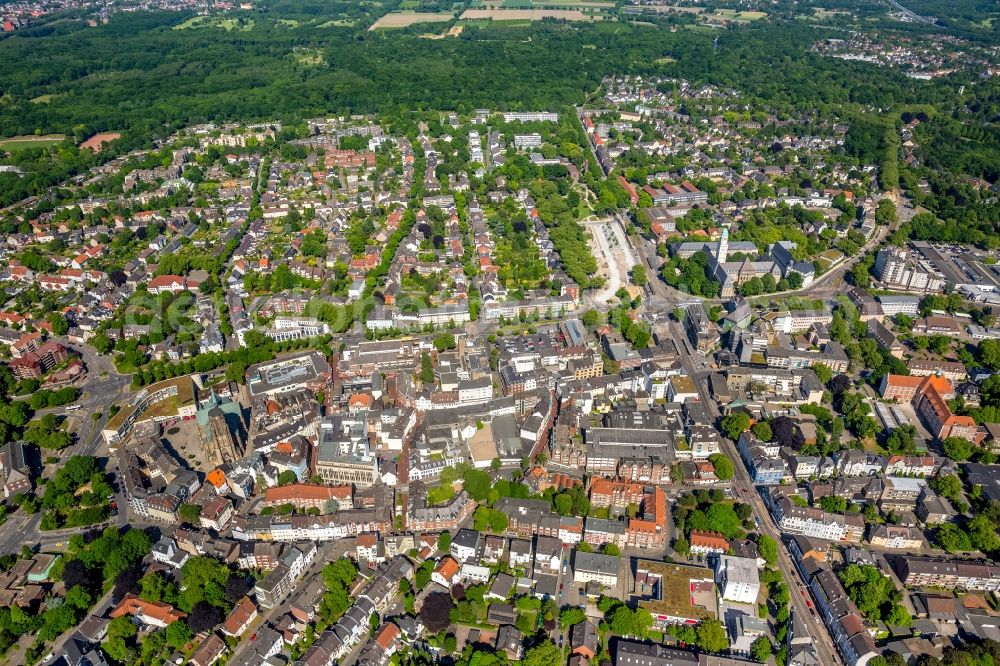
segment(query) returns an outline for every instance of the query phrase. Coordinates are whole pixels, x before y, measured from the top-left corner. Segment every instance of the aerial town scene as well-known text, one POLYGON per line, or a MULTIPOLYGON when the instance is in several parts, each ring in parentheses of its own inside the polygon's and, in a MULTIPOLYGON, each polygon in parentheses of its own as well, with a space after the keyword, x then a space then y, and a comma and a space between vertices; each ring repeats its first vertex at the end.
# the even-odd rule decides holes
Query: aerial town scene
POLYGON ((1000 12, 991 3, 870 0, 575 1, 209 2, 18 0, 0 6, 0 547, 0 665, 131 666, 507 666, 996 666, 1000 651, 1000 12))

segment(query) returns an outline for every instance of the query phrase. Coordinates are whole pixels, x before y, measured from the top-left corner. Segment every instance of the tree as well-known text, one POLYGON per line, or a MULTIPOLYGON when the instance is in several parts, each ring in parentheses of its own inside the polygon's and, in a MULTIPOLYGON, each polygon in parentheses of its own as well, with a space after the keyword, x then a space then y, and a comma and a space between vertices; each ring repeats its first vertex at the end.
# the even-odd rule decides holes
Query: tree
POLYGON ((620 556, 620 548, 616 544, 612 543, 608 543, 603 546, 602 550, 603 554, 616 557, 620 556))
POLYGON ((843 374, 839 374, 831 379, 828 384, 828 388, 835 397, 838 396, 849 388, 851 384, 849 378, 843 374))
POLYGON ((740 411, 729 414, 722 418, 720 425, 722 430, 730 440, 738 440, 740 435, 750 427, 751 419, 747 412, 740 411))
POLYGON ((705 514, 707 519, 707 529, 717 531, 723 534, 728 539, 738 538, 742 533, 741 524, 742 524, 733 507, 729 504, 717 503, 709 507, 705 514))
POLYGON ((567 606, 560 611, 559 621, 561 629, 565 630, 574 625, 586 620, 586 615, 583 609, 578 607, 571 607, 567 606))
POLYGON ((205 601, 199 601, 192 608, 186 619, 187 627, 195 634, 212 629, 216 626, 224 621, 225 617, 222 609, 205 601))
POLYGON ((804 443, 804 438, 796 423, 787 416, 781 416, 771 420, 771 426, 773 437, 773 441, 783 446, 787 446, 797 450, 801 449, 804 443))
POLYGON ((463 475, 463 488, 469 495, 473 499, 480 502, 486 500, 492 485, 492 480, 489 474, 480 470, 469 468, 463 475))
POLYGON ((245 576, 235 572, 230 574, 225 585, 225 597, 228 602, 235 605, 238 602, 249 592, 250 587, 245 576))
POLYGON ((326 564, 322 571, 322 575, 329 589, 338 586, 344 588, 349 588, 353 583, 357 576, 358 570, 354 562, 348 558, 342 557, 336 561, 326 564))
POLYGON ((728 637, 725 629, 719 621, 712 619, 699 622, 696 630, 697 642, 698 646, 703 650, 708 652, 717 653, 728 649, 729 645, 728 637))
POLYGON ((773 436, 770 424, 764 420, 755 424, 752 429, 753 434, 762 441, 766 442, 770 442, 773 436))
POLYGON ((167 644, 175 649, 180 650, 193 639, 194 635, 188 625, 182 622, 173 622, 166 627, 166 636, 167 644))
POLYGON ((734 466, 732 461, 724 454, 720 453, 716 453, 709 456, 709 460, 714 466, 716 475, 720 480, 727 481, 732 480, 734 476, 734 466))
POLYGON ((646 270, 642 264, 636 263, 631 270, 630 279, 633 284, 639 286, 644 286, 648 281, 646 270))
POLYGON ((523 666, 549 666, 560 663, 562 659, 562 652, 550 641, 546 640, 533 647, 526 652, 522 662, 523 666))
POLYGON ((652 627, 652 617, 649 612, 641 608, 633 610, 622 604, 614 608, 608 615, 608 623, 613 633, 622 636, 628 636, 645 637, 652 627))
POLYGON ((419 590, 424 588, 430 582, 434 567, 434 560, 425 560, 415 572, 415 587, 419 590))
POLYGON ((822 363, 816 363, 811 367, 822 384, 827 385, 831 380, 833 376, 832 372, 828 366, 822 363))
POLYGON ((950 500, 958 500, 961 496, 963 486, 962 482, 955 474, 943 474, 932 479, 927 483, 936 493, 950 500))
POLYGON ((92 573, 83 561, 78 559, 74 559, 65 563, 62 573, 62 578, 65 588, 69 589, 79 585, 90 589, 94 582, 92 573))
POLYGON ((433 342, 436 349, 440 352, 457 348, 456 340, 454 335, 449 333, 443 333, 434 337, 433 342))
POLYGON ((971 519, 966 526, 967 531, 973 547, 985 553, 992 553, 1000 548, 1000 540, 996 533, 995 525, 989 517, 983 514, 980 514, 971 519))
POLYGON ((562 492, 553 496, 553 503, 555 511, 561 516, 568 516, 572 514, 573 503, 572 496, 566 492, 562 492))
POLYGON ((452 535, 447 531, 443 531, 439 536, 437 543, 437 547, 439 551, 447 552, 450 548, 452 541, 452 535))
POLYGON ((846 511, 848 504, 846 498, 839 496, 826 495, 820 499, 820 506, 824 511, 832 513, 842 513, 846 511))
POLYGON ((950 459, 954 461, 966 461, 971 457, 974 449, 972 443, 960 437, 948 437, 942 443, 942 449, 945 455, 950 459))
POLYGON ((760 636, 751 644, 750 653, 751 658, 758 662, 767 662, 771 655, 772 651, 772 646, 768 637, 764 636, 760 636))
POLYGON ((991 370, 995 371, 1000 370, 1000 340, 987 339, 979 342, 978 349, 979 363, 991 370))
POLYGON ((44 641, 53 641, 61 634, 75 624, 77 620, 73 607, 65 605, 47 609, 42 616, 42 626, 38 632, 38 637, 44 641))
POLYGON ((51 325, 53 334, 57 336, 63 336, 67 334, 69 330, 69 324, 63 315, 55 312, 52 312, 47 317, 47 322, 51 325))
POLYGON ((79 611, 84 611, 90 608, 94 600, 92 596, 85 587, 78 585, 69 589, 65 597, 65 603, 69 606, 79 611))
POLYGON ((683 537, 678 537, 675 541, 673 547, 675 551, 680 555, 685 557, 690 554, 690 545, 688 541, 683 537))
POLYGON ((113 601, 118 602, 128 593, 134 593, 138 591, 138 586, 139 582, 143 576, 143 567, 136 565, 132 565, 127 567, 116 575, 112 595, 113 601))
POLYGON ((600 326, 604 320, 604 316, 599 310, 593 309, 588 309, 582 316, 581 321, 588 329, 593 330, 600 326))
POLYGON ((152 602, 158 602, 175 603, 177 593, 176 586, 172 581, 168 581, 166 577, 159 571, 152 571, 144 576, 140 581, 140 595, 142 599, 152 602))
POLYGON ((286 469, 279 473, 277 481, 279 486, 283 486, 291 484, 297 482, 298 478, 295 472, 291 470, 286 469))
POLYGON ((196 504, 183 504, 178 511, 178 514, 182 522, 191 523, 196 523, 200 516, 201 510, 201 506, 196 504))
POLYGON ((887 615, 885 617, 886 624, 890 626, 904 627, 909 626, 912 622, 912 618, 904 606, 900 604, 893 604, 887 615))
POLYGON ((943 523, 934 531, 932 539, 939 547, 950 553, 959 552, 963 552, 972 550, 972 544, 969 535, 952 523, 943 523))
POLYGON ((435 634, 443 630, 449 626, 450 622, 450 613, 452 609, 452 601, 450 595, 441 592, 437 592, 430 595, 425 599, 419 614, 422 621, 429 634, 435 634))
POLYGON ((758 551, 761 557, 770 565, 774 566, 778 558, 778 549, 776 541, 766 534, 758 534, 757 541, 758 551))
POLYGON ((433 384, 435 379, 434 374, 433 367, 430 355, 425 351, 421 356, 421 368, 419 376, 422 383, 427 384, 433 384))

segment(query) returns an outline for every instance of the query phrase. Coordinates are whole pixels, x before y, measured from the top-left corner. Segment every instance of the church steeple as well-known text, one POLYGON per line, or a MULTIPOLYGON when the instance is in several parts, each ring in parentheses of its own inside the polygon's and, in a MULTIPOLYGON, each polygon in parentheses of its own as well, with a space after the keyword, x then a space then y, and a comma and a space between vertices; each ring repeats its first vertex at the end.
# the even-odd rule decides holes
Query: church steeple
POLYGON ((718 246, 716 258, 717 263, 721 264, 727 261, 728 249, 728 243, 729 231, 728 227, 723 227, 718 246))

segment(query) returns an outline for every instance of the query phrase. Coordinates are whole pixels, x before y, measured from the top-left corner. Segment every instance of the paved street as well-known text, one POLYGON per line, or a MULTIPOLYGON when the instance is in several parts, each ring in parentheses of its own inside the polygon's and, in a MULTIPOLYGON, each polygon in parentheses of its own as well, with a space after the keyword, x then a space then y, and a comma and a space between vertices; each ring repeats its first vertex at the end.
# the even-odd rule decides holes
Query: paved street
MULTIPOLYGON (((735 473, 734 486, 739 501, 749 503, 762 530, 777 542, 779 555, 778 566, 788 586, 792 610, 802 618, 811 638, 816 645, 834 646, 825 626, 810 610, 800 587, 805 584, 782 542, 780 533, 774 524, 749 476, 735 445, 728 438, 722 437, 723 452, 733 460, 735 473)), ((679 344, 681 362, 686 372, 695 379, 700 399, 714 418, 718 418, 720 414, 715 402, 707 393, 705 378, 707 374, 701 359, 691 352, 679 323, 669 322, 675 339, 683 339, 685 343, 679 344)), ((816 650, 822 666, 839 666, 841 661, 835 650, 816 650)))
MULTIPOLYGON (((322 544, 317 544, 317 552, 315 560, 310 568, 291 589, 289 593, 278 606, 268 611, 262 608, 258 617, 249 629, 247 633, 254 633, 260 627, 270 622, 278 619, 290 610, 290 601, 295 595, 298 590, 304 588, 316 577, 321 576, 321 572, 326 563, 339 559, 350 550, 354 549, 356 540, 352 537, 322 544)), ((249 641, 242 641, 236 652, 229 661, 239 663, 241 654, 249 649, 249 641)), ((355 594, 359 588, 351 592, 355 594)), ((348 663, 343 659, 341 663, 348 663)), ((358 584, 363 585, 364 581, 358 584)))

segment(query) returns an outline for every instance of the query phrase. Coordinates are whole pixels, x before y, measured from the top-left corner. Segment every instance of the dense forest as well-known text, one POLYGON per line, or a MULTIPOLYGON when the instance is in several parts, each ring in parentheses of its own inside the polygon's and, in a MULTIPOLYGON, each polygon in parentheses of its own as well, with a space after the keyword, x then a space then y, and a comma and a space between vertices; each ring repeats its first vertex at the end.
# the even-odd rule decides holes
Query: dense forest
POLYGON ((514 109, 560 108, 590 102, 606 76, 625 74, 661 75, 737 88, 750 105, 772 108, 780 114, 804 109, 848 120, 852 126, 845 149, 854 158, 879 163, 882 184, 891 187, 899 181, 915 196, 920 178, 931 182, 932 193, 919 199, 942 218, 967 222, 977 239, 989 234, 990 205, 968 195, 965 174, 996 182, 1000 148, 996 127, 1000 105, 997 80, 980 80, 967 70, 929 82, 908 78, 898 70, 826 57, 810 49, 817 40, 833 35, 829 29, 784 17, 716 31, 615 22, 584 24, 547 20, 528 27, 467 26, 458 38, 431 40, 421 36, 424 26, 389 31, 368 31, 375 15, 369 5, 278 1, 264 9, 236 13, 238 26, 228 30, 207 20, 186 28, 197 17, 188 12, 118 14, 97 29, 63 17, 0 39, 0 137, 28 134, 66 133, 68 140, 48 150, 25 150, 12 160, 25 174, 0 173, 0 206, 44 190, 100 160, 139 147, 190 123, 278 119, 294 125, 306 117, 349 112, 378 113, 393 126, 411 110, 432 109, 467 111, 479 107, 514 109), (915 104, 931 112, 917 133, 923 165, 900 173, 902 154, 897 131, 915 104), (99 158, 75 148, 75 143, 96 131, 120 131, 124 137, 99 158))
POLYGON ((625 73, 659 73, 738 87, 769 102, 787 106, 855 103, 886 108, 918 97, 930 104, 947 98, 943 87, 911 80, 897 73, 807 53, 818 35, 814 29, 798 24, 780 26, 766 23, 724 31, 713 50, 711 33, 610 23, 589 25, 543 22, 528 28, 467 28, 459 39, 429 40, 407 31, 368 31, 360 28, 305 24, 292 28, 269 16, 258 17, 249 31, 205 27, 176 30, 189 16, 183 13, 135 14, 114 16, 108 25, 94 29, 72 24, 44 37, 27 33, 0 41, 0 74, 7 103, 0 113, 0 136, 54 132, 121 130, 143 136, 160 135, 176 125, 196 122, 311 115, 342 111, 375 112, 398 106, 469 109, 479 106, 534 108, 579 103, 598 86, 604 76, 625 73), (302 47, 321 50, 324 64, 306 65, 294 56, 302 47), (43 95, 52 96, 44 103, 32 102, 43 95))

